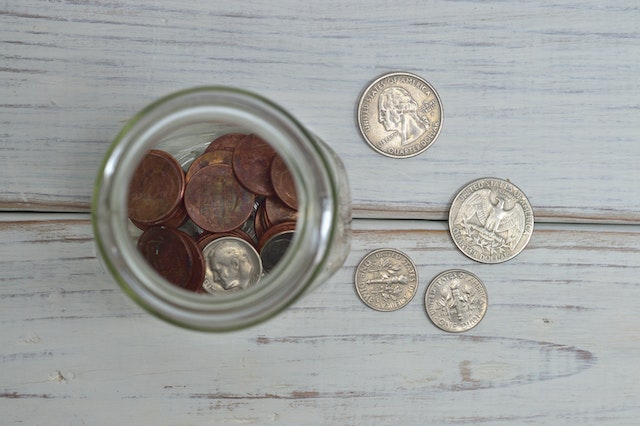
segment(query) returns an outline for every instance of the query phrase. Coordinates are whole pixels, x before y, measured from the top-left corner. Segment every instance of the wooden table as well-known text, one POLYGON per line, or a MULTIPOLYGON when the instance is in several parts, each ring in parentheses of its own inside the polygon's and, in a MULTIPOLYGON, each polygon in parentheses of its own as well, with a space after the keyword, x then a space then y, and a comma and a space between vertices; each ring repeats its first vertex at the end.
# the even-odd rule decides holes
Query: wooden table
POLYGON ((640 413, 640 308, 640 142, 640 13, 635 1, 531 2, 514 1, 352 2, 245 1, 235 2, 9 0, 0 5, 0 208, 0 336, 0 409, 3 424, 59 425, 330 424, 635 424, 640 413), (183 330, 155 319, 129 300, 98 263, 88 214, 94 177, 107 147, 126 120, 149 102, 175 90, 206 84, 229 85, 253 90, 284 106, 339 154, 349 171, 354 211, 352 250, 344 266, 333 278, 278 317, 251 329, 225 334, 206 334, 183 330), (395 69, 422 75, 440 92, 446 116, 440 137, 427 152, 407 160, 388 159, 369 148, 356 130, 355 106, 362 89, 376 76, 395 69), (486 175, 509 179, 527 193, 536 214, 535 232, 528 247, 518 257, 500 265, 476 264, 454 249, 445 220, 454 193, 467 182, 486 175), (354 267, 367 252, 382 247, 402 249, 417 263, 420 281, 417 297, 404 309, 389 313, 374 312, 357 298, 353 282, 354 267), (490 295, 488 313, 477 327, 461 335, 442 332, 429 322, 422 302, 428 281, 442 270, 465 267, 482 278, 490 295))

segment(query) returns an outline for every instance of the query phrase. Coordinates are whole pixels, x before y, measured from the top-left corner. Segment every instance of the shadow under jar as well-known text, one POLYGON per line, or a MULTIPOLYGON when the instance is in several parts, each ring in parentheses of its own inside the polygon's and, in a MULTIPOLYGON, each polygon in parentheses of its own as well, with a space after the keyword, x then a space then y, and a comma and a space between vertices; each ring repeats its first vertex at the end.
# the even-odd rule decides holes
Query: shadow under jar
MULTIPOLYGON (((98 172, 92 206, 92 222, 99 256, 109 272, 128 295, 149 312, 167 321, 187 328, 209 331, 230 331, 259 323, 280 312, 313 287, 325 281, 343 265, 350 248, 351 199, 346 172, 342 162, 328 146, 308 131, 284 109, 259 95, 233 88, 212 86, 184 90, 162 98, 143 109, 127 123, 111 145, 98 172), (243 141, 263 150, 257 141, 264 141, 271 147, 293 181, 297 203, 295 222, 289 221, 289 241, 280 259, 256 284, 239 291, 212 293, 193 286, 193 280, 200 280, 201 270, 189 276, 189 285, 180 286, 170 282, 143 254, 157 238, 146 238, 143 250, 139 245, 140 236, 152 226, 166 228, 179 233, 179 237, 153 228, 157 235, 168 235, 167 240, 186 242, 185 235, 199 242, 201 251, 204 242, 217 238, 183 215, 191 206, 171 204, 166 214, 158 216, 169 224, 156 220, 148 223, 130 220, 130 204, 134 203, 132 179, 147 156, 158 151, 169 154, 183 169, 187 197, 199 200, 198 191, 188 188, 189 182, 205 179, 204 174, 229 175, 234 159, 228 154, 208 155, 188 174, 193 161, 215 148, 211 142, 230 134, 243 141), (219 157, 232 165, 209 165, 219 157)), ((257 235, 247 236, 256 230, 242 228, 220 233, 220 237, 239 244, 253 237, 256 249, 258 245, 257 235)), ((271 223, 264 214, 258 215, 261 206, 278 195, 274 193, 256 194, 251 219, 259 218, 261 228, 271 223)), ((195 255, 190 247, 183 250, 183 257, 191 260, 206 256, 195 255)), ((161 259, 157 263, 168 269, 167 263, 161 259)))

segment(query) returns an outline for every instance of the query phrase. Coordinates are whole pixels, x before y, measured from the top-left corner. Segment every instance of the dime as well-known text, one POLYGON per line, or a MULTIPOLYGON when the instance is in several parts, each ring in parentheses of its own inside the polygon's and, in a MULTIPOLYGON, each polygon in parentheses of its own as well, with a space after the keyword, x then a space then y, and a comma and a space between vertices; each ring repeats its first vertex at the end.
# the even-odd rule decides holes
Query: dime
POLYGON ((486 289, 480 279, 470 272, 458 269, 453 269, 441 273, 432 280, 425 293, 425 309, 431 321, 439 328, 448 332, 463 332, 475 327, 483 318, 487 309, 488 301, 486 289))
POLYGON ((435 89, 426 81, 419 76, 404 72, 393 72, 379 77, 369 85, 363 93, 359 101, 357 114, 359 127, 364 138, 373 149, 384 155, 395 158, 405 158, 414 156, 421 153, 431 146, 438 136, 442 127, 443 117, 443 110, 441 101, 435 89))
POLYGON ((234 237, 224 237, 213 240, 203 250, 206 266, 206 270, 203 288, 208 292, 214 294, 229 293, 244 290, 254 285, 260 280, 262 273, 262 265, 260 257, 252 245, 240 238, 234 237))
POLYGON ((484 178, 473 181, 460 190, 453 200, 449 214, 449 227, 452 238, 456 246, 467 256, 476 261, 484 263, 498 263, 506 261, 514 257, 522 251, 529 241, 533 231, 534 222, 533 210, 528 200, 522 191, 510 182, 495 178, 484 178))
POLYGON ((395 249, 378 249, 367 254, 360 262, 356 269, 355 280, 356 291, 363 302, 373 309, 380 311, 392 311, 400 309, 409 303, 415 295, 418 285, 418 273, 415 265, 407 255, 395 249))

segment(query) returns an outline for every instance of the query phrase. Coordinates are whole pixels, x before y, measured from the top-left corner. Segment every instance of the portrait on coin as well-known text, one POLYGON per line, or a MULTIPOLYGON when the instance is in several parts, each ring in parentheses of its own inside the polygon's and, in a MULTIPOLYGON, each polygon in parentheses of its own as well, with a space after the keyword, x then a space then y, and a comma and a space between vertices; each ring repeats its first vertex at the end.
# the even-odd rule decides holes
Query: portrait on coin
POLYGON ((242 248, 235 244, 223 244, 217 249, 210 253, 208 261, 214 276, 214 280, 223 290, 240 289, 245 289, 256 282, 260 272, 255 270, 254 264, 249 259, 248 255, 242 248))
POLYGON ((378 113, 379 115, 378 120, 388 132, 397 132, 401 139, 401 145, 408 145, 419 139, 430 127, 430 123, 426 118, 419 115, 419 105, 407 90, 401 87, 395 86, 391 86, 382 91, 379 98, 378 113))

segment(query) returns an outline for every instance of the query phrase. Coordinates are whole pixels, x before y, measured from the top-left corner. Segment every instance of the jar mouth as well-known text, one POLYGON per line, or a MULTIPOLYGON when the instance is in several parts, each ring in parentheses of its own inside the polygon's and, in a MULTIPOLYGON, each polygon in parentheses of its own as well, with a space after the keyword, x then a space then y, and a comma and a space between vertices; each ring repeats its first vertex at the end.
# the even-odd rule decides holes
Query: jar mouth
POLYGON ((337 216, 336 183, 328 170, 328 160, 315 138, 294 118, 279 106, 258 95, 243 90, 217 86, 207 86, 181 91, 167 96, 149 105, 128 121, 110 146, 97 175, 92 203, 92 223, 97 247, 102 261, 124 291, 146 310, 167 321, 189 328, 211 331, 226 331, 246 327, 265 320, 281 311, 302 295, 320 271, 330 247, 337 216), (127 196, 129 182, 137 165, 148 150, 165 145, 170 151, 172 141, 192 137, 210 141, 217 131, 226 133, 234 131, 256 134, 266 141, 278 152, 289 168, 295 184, 299 203, 296 231, 288 249, 276 267, 256 285, 243 291, 226 295, 209 295, 193 293, 170 284, 149 265, 138 251, 128 231, 127 196), (197 133, 210 128, 212 135, 197 133))

